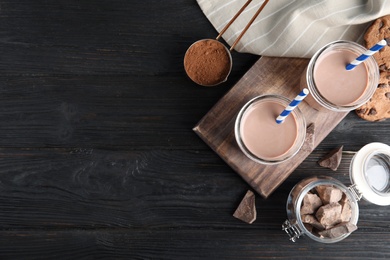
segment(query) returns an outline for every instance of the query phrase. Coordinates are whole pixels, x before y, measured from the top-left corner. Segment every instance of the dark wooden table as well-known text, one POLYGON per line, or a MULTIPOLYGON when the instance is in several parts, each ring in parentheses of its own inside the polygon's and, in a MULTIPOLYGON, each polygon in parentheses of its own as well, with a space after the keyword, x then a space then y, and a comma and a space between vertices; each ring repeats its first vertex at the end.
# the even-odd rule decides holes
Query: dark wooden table
POLYGON ((367 143, 377 141, 390 144, 389 121, 375 123, 365 122, 351 112, 285 182, 266 200, 257 195, 258 218, 252 226, 231 217, 242 197, 250 187, 193 132, 192 128, 260 57, 254 55, 233 53, 234 66, 229 80, 216 88, 198 87, 185 76, 182 63, 184 52, 191 43, 202 38, 214 38, 217 34, 194 0, 164 1, 117 1, 113 0, 21 1, 0 2, 0 259, 78 259, 82 258, 135 259, 326 259, 334 258, 353 259, 390 258, 390 208, 372 205, 364 201, 360 202, 359 229, 344 241, 330 245, 321 244, 304 237, 292 244, 280 227, 286 216, 285 205, 288 193, 295 184, 305 177, 316 175, 329 175, 349 184, 348 169, 351 155, 345 153, 339 170, 335 172, 318 167, 317 161, 332 148, 344 144, 344 150, 356 151, 367 143))

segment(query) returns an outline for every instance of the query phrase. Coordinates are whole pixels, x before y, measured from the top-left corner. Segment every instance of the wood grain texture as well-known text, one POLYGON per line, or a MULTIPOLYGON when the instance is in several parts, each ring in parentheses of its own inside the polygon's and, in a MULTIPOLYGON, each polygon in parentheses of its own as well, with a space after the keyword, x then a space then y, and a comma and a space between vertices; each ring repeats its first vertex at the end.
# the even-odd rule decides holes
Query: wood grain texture
POLYGON ((0 232, 0 249, 3 259, 11 258, 28 259, 33 255, 41 255, 40 259, 52 259, 60 256, 64 259, 84 258, 125 259, 242 259, 242 243, 245 243, 245 259, 270 259, 274 258, 287 260, 310 259, 320 259, 339 258, 341 252, 346 255, 341 259, 379 259, 386 258, 390 251, 387 245, 390 239, 378 240, 377 235, 383 238, 383 234, 374 232, 365 238, 378 243, 383 250, 369 253, 360 242, 349 242, 330 245, 325 247, 321 244, 304 242, 298 245, 287 241, 281 242, 284 236, 270 231, 255 229, 250 230, 243 230, 239 233, 229 230, 152 230, 148 232, 140 230, 131 232, 125 230, 115 231, 60 231, 38 232, 27 231, 23 232, 7 231, 0 232), (30 244, 25 249, 20 244, 30 244), (189 252, 198 252, 190 256, 189 252), (249 239, 252 243, 246 243, 249 239), (13 244, 9 241, 18 242, 13 244))
POLYGON ((182 64, 185 51, 192 42, 202 38, 215 38, 218 34, 207 20, 194 0, 161 1, 89 0, 27 1, 15 0, 0 2, 0 259, 289 259, 383 259, 390 258, 388 235, 390 231, 388 208, 375 206, 362 201, 360 205, 359 229, 344 242, 333 245, 323 245, 303 238, 293 245, 280 227, 286 217, 285 204, 289 191, 301 179, 314 175, 330 175, 347 184, 350 155, 345 155, 337 172, 331 172, 318 166, 317 161, 331 149, 343 143, 345 150, 357 150, 368 142, 380 141, 390 144, 389 121, 369 123, 350 113, 267 199, 256 197, 257 219, 252 225, 244 224, 231 215, 250 186, 192 131, 193 127, 253 65, 260 58, 254 55, 232 52, 234 63, 228 82, 214 88, 204 88, 194 85, 185 75, 182 64))
POLYGON ((308 64, 308 60, 302 59, 262 57, 222 99, 210 110, 194 128, 194 131, 244 179, 254 189, 261 195, 266 198, 279 186, 312 151, 333 129, 347 114, 346 112, 318 111, 310 107, 306 102, 302 102, 299 107, 305 118, 307 125, 314 124, 315 131, 313 139, 313 147, 304 143, 305 149, 301 149, 294 157, 286 161, 276 165, 270 165, 254 162, 243 154, 238 146, 234 136, 234 126, 237 115, 240 110, 248 101, 257 96, 269 94, 278 94, 293 100, 300 91, 300 77, 308 64))

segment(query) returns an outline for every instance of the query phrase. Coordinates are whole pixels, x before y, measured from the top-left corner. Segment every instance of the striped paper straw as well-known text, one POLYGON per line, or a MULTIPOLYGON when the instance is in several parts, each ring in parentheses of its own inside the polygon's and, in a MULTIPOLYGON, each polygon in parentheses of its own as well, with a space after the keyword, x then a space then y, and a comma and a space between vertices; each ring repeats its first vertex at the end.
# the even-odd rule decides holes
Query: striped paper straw
POLYGON ((371 48, 368 50, 363 54, 358 57, 353 61, 346 66, 346 70, 351 70, 371 56, 373 55, 385 46, 387 45, 387 44, 386 40, 381 40, 371 48))
POLYGON ((304 88, 295 98, 284 110, 276 119, 276 123, 279 124, 283 123, 286 117, 290 114, 292 110, 294 110, 301 101, 309 94, 309 90, 306 88, 304 88))

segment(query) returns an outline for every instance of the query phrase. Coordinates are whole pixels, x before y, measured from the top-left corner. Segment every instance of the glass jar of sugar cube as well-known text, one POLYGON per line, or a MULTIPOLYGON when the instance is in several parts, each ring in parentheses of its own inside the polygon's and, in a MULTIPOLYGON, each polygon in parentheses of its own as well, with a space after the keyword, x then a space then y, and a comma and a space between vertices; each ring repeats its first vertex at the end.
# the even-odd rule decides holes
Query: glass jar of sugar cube
POLYGON ((371 203, 382 206, 390 205, 390 146, 382 143, 370 143, 359 150, 352 159, 350 165, 350 177, 352 185, 348 187, 343 184, 339 181, 333 178, 325 176, 316 176, 305 179, 296 184, 289 194, 286 207, 288 219, 283 223, 282 228, 289 236, 291 241, 295 242, 300 237, 304 235, 318 242, 325 243, 334 243, 343 240, 356 230, 359 216, 359 210, 358 201, 362 198, 371 203))

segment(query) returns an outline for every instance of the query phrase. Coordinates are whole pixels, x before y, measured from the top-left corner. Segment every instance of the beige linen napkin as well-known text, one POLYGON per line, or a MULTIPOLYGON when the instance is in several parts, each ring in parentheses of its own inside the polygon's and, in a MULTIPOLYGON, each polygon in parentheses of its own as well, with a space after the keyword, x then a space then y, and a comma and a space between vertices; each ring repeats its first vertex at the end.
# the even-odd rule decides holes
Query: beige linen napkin
MULTIPOLYGON (((363 43, 364 33, 374 19, 390 14, 390 0, 380 0, 270 0, 263 10, 235 48, 236 51, 268 56, 289 57, 311 57, 319 48, 332 41, 343 39, 363 43)), ((206 16, 216 29, 218 33, 248 0, 196 0, 206 16)), ((231 46, 264 0, 253 0, 245 10, 223 35, 224 40, 231 46)))

